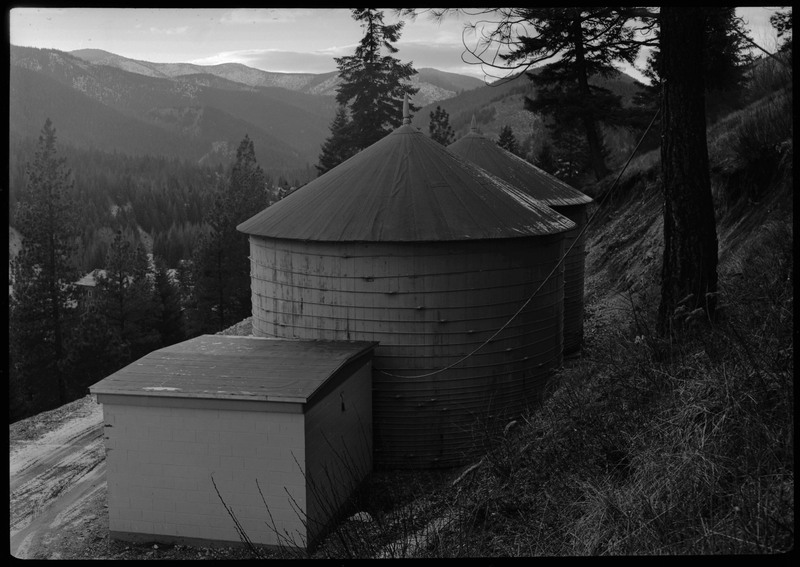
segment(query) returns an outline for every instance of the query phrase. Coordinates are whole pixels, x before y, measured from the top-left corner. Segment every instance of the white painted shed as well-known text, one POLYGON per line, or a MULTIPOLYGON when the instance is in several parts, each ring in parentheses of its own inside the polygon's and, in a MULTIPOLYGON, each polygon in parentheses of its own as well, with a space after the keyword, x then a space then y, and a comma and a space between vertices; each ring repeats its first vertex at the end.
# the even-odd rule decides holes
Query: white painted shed
POLYGON ((270 546, 286 544, 312 548, 353 491, 372 469, 372 418, 371 367, 374 342, 321 341, 206 335, 152 352, 89 388, 103 406, 108 488, 109 526, 112 537, 123 540, 205 544, 240 542, 236 527, 225 506, 232 511, 253 543, 270 546))

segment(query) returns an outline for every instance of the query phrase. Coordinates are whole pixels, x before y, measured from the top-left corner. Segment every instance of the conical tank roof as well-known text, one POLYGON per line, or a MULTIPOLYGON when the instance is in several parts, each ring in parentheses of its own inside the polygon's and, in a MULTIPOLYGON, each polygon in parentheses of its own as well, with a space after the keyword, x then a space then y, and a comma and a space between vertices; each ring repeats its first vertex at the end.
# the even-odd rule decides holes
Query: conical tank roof
POLYGON ((316 241, 403 242, 444 241, 505 238, 554 234, 567 231, 575 227, 573 222, 531 198, 518 188, 458 157, 408 124, 404 124, 374 144, 237 226, 238 230, 247 234, 276 238, 316 241))
POLYGON ((478 132, 473 123, 469 133, 446 147, 449 151, 477 165, 488 172, 500 177, 505 181, 523 190, 530 196, 552 206, 570 206, 590 203, 593 199, 555 177, 501 147, 478 132))

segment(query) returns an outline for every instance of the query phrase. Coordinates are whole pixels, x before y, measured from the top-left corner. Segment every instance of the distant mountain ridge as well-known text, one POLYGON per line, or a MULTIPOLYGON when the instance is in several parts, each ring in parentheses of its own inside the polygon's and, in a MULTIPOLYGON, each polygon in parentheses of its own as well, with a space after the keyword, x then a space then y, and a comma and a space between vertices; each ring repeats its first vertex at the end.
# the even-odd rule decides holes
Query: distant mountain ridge
MULTIPOLYGON (((237 63, 228 63, 213 65, 201 65, 186 63, 156 63, 131 59, 98 49, 83 49, 68 52, 72 55, 93 64, 111 66, 134 73, 161 78, 177 78, 195 75, 211 75, 234 82, 254 87, 278 87, 313 95, 334 96, 340 82, 337 71, 316 74, 312 73, 285 73, 265 71, 237 63)), ((420 87, 419 100, 413 100, 417 104, 424 105, 456 95, 460 91, 473 89, 484 85, 484 81, 472 77, 425 68, 420 68, 412 80, 413 85, 420 87)))
POLYGON ((336 74, 335 72, 324 74, 298 73, 280 73, 264 71, 236 63, 228 63, 206 66, 187 63, 157 63, 131 59, 98 49, 83 49, 68 52, 72 55, 95 65, 104 65, 118 68, 133 73, 155 77, 172 79, 189 75, 210 75, 252 87, 279 87, 311 94, 324 94, 317 92, 312 92, 313 86, 336 74))
MULTIPOLYGON (((488 138, 496 140, 504 126, 510 126, 523 154, 535 155, 549 138, 548 124, 552 124, 552 119, 546 120, 540 115, 524 109, 524 98, 535 99, 537 91, 534 82, 529 79, 529 74, 536 75, 542 69, 535 69, 517 76, 463 92, 456 96, 431 103, 421 108, 412 118, 412 125, 427 133, 431 114, 437 106, 446 111, 456 140, 469 132, 473 116, 480 133, 488 138)), ((589 79, 592 84, 606 88, 620 97, 623 107, 630 107, 634 96, 643 86, 635 79, 621 71, 609 77, 596 76, 589 79)), ((613 132, 606 130, 606 140, 612 154, 627 151, 630 141, 627 134, 620 129, 613 132)))
POLYGON ((286 169, 303 167, 315 157, 335 107, 328 97, 311 96, 276 88, 253 88, 235 84, 226 89, 202 85, 203 81, 177 80, 131 73, 115 67, 93 64, 64 52, 11 46, 9 118, 10 138, 36 137, 47 117, 52 119, 60 140, 79 146, 116 150, 134 155, 162 155, 206 163, 228 162, 237 145, 247 133, 254 142, 259 160, 267 167, 286 169))
MULTIPOLYGON (((160 155, 208 164, 229 163, 245 133, 253 140, 257 158, 265 170, 315 176, 314 167, 336 111, 335 92, 340 80, 336 72, 317 74, 268 72, 233 63, 207 66, 185 63, 156 63, 130 59, 106 51, 92 49, 67 52, 10 45, 9 139, 36 138, 46 118, 52 118, 61 141, 81 147, 92 147, 135 155, 160 155)), ((533 83, 523 76, 501 84, 486 85, 480 79, 421 67, 413 80, 419 91, 413 101, 422 108, 413 117, 412 124, 427 134, 431 113, 438 105, 447 111, 457 138, 466 133, 473 114, 483 134, 495 139, 503 125, 511 126, 518 141, 529 155, 542 146, 548 136, 542 117, 524 110, 523 98, 536 96, 533 83)), ((601 83, 628 102, 639 86, 633 78, 622 73, 601 83)), ((615 139, 612 146, 623 151, 628 141, 615 139)))
MULTIPOLYGON (((153 153, 212 164, 228 162, 245 133, 253 140, 259 162, 268 170, 313 170, 322 144, 329 134, 329 126, 335 114, 335 94, 339 79, 337 73, 272 73, 237 64, 204 66, 186 63, 156 63, 131 59, 100 50, 82 50, 67 52, 10 45, 10 138, 36 138, 47 116, 53 120, 60 140, 80 146, 90 146, 137 155, 153 153)), ((414 80, 420 91, 414 100, 420 106, 454 96, 461 91, 483 85, 478 79, 431 69, 420 69, 414 80)))

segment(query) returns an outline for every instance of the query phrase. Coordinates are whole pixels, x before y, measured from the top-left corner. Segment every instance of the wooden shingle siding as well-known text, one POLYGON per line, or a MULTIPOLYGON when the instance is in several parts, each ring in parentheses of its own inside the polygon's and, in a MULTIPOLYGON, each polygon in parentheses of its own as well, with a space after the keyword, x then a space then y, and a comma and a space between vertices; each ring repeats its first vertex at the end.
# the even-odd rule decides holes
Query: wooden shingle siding
POLYGON ((564 249, 563 234, 551 236, 485 241, 437 243, 340 243, 306 242, 251 236, 253 331, 255 336, 306 339, 378 341, 373 364, 375 457, 379 466, 409 468, 458 466, 476 450, 474 435, 476 422, 491 421, 491 428, 503 425, 502 421, 539 397, 554 369, 561 364, 563 352, 564 267, 556 265, 564 249), (483 344, 514 315, 555 268, 555 272, 522 312, 500 334, 457 367, 430 377, 414 377, 451 365, 483 344))
POLYGON ((574 222, 577 226, 565 234, 565 250, 569 250, 564 263, 564 353, 569 354, 580 349, 583 338, 585 267, 586 247, 586 233, 580 234, 587 224, 587 205, 576 205, 568 207, 554 207, 554 209, 574 222))
POLYGON ((502 148, 478 132, 473 126, 469 133, 448 146, 448 150, 516 187, 535 200, 550 207, 577 225, 565 234, 565 250, 570 250, 565 260, 564 289, 564 353, 569 354, 580 349, 583 333, 583 318, 585 255, 585 233, 578 239, 577 244, 570 249, 587 223, 587 208, 592 199, 554 176, 502 148))

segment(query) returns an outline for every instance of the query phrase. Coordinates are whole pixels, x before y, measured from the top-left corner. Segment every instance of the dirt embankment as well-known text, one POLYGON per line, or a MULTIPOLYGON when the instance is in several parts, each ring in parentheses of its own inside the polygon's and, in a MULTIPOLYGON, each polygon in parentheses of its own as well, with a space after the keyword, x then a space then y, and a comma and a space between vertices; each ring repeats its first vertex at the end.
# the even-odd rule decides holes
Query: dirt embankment
POLYGON ((105 508, 105 459, 102 428, 102 409, 90 395, 60 408, 10 425, 10 538, 11 554, 18 558, 60 558, 62 545, 53 545, 59 540, 82 540, 86 538, 85 524, 96 518, 105 508))
POLYGON ((109 536, 105 455, 102 408, 93 395, 89 395, 61 407, 20 421, 9 426, 10 457, 10 554, 17 559, 242 559, 248 557, 244 549, 237 547, 203 548, 149 544, 136 545, 113 540, 109 536))

